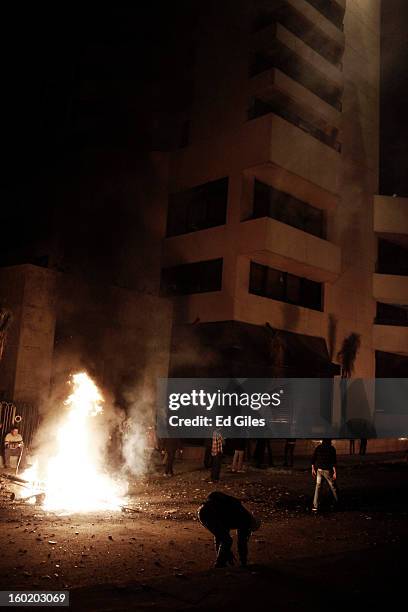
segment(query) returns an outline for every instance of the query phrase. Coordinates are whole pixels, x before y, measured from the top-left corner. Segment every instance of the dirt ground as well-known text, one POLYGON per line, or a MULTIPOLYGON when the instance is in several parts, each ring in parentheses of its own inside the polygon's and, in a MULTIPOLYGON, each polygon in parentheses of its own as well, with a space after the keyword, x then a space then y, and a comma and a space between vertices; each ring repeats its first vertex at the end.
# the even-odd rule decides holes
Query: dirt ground
POLYGON ((306 466, 292 470, 282 468, 250 469, 244 474, 232 474, 224 467, 221 482, 216 486, 207 482, 209 474, 196 466, 176 463, 177 474, 171 479, 158 475, 133 484, 128 504, 139 511, 66 516, 45 512, 40 507, 2 501, 0 509, 0 589, 70 590, 72 610, 250 610, 272 605, 278 611, 307 610, 365 609, 370 605, 389 606, 401 593, 405 598, 406 548, 408 536, 408 465, 401 457, 391 456, 339 466, 339 484, 343 502, 340 511, 332 511, 327 490, 320 515, 312 517, 310 510, 313 482, 306 466), (248 568, 213 569, 214 553, 212 537, 196 520, 196 511, 208 494, 215 489, 238 496, 263 521, 261 529, 252 536, 250 543, 250 564, 248 568))

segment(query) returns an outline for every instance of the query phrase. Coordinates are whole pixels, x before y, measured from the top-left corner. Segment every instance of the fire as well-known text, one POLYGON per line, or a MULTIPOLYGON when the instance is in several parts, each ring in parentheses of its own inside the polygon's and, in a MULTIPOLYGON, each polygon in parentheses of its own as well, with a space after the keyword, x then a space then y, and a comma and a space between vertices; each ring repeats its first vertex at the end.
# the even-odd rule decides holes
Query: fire
MULTIPOLYGON (((82 372, 72 376, 70 383, 73 390, 64 403, 65 413, 56 434, 57 452, 47 460, 44 471, 43 486, 45 493, 44 508, 48 510, 62 510, 70 512, 82 512, 117 509, 124 503, 123 496, 126 490, 125 483, 114 480, 104 472, 101 450, 96 442, 96 426, 103 411, 104 398, 93 381, 86 373, 82 372)), ((31 482, 36 480, 33 474, 29 474, 31 482)))

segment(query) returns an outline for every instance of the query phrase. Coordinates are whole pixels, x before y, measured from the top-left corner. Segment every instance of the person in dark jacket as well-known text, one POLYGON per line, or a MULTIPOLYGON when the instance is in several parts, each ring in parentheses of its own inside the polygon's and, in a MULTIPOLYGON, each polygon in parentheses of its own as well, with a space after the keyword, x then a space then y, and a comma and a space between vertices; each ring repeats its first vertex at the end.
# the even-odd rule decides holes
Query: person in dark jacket
POLYGON ((268 466, 270 467, 274 466, 272 449, 271 440, 266 438, 260 438, 256 440, 256 445, 254 454, 255 464, 258 469, 264 467, 265 450, 267 450, 268 458, 268 466))
POLYGON ((328 484, 337 504, 338 500, 338 494, 335 482, 337 477, 336 465, 337 461, 336 456, 336 451, 332 444, 331 439, 325 439, 315 448, 312 459, 312 475, 316 480, 315 490, 312 511, 317 513, 318 509, 319 496, 322 480, 323 477, 328 484))
POLYGON ((202 525, 210 531, 214 536, 215 540, 216 558, 215 567, 224 567, 228 564, 233 565, 234 561, 234 556, 231 549, 233 540, 229 533, 231 529, 237 530, 238 542, 237 542, 239 558, 243 567, 247 565, 248 551, 248 542, 250 534, 260 528, 260 521, 249 512, 242 504, 240 500, 232 496, 227 495, 221 492, 215 491, 210 494, 205 502, 198 510, 198 517, 202 525))
POLYGON ((177 450, 182 450, 182 444, 180 438, 164 438, 163 441, 163 449, 165 452, 165 472, 164 472, 166 476, 174 476, 173 466, 177 450))

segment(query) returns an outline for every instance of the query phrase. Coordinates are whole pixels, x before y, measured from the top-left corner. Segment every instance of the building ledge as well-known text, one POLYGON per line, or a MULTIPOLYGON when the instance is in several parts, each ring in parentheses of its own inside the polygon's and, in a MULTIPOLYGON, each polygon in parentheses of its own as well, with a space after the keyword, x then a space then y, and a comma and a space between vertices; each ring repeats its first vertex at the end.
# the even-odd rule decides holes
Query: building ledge
POLYGON ((382 325, 375 324, 373 327, 373 347, 375 350, 392 353, 408 355, 408 326, 382 325))
POLYGON ((374 273, 373 276, 373 297, 378 301, 393 304, 408 304, 408 276, 374 273))
POLYGON ((395 197, 376 195, 374 197, 374 231, 381 236, 389 240, 406 245, 408 244, 408 198, 400 197, 395 197))
POLYGON ((334 282, 341 272, 341 251, 339 247, 327 241, 271 218, 264 217, 257 219, 249 220, 241 223, 238 241, 238 251, 240 255, 245 255, 259 263, 288 272, 301 277, 308 278, 317 282, 334 282))

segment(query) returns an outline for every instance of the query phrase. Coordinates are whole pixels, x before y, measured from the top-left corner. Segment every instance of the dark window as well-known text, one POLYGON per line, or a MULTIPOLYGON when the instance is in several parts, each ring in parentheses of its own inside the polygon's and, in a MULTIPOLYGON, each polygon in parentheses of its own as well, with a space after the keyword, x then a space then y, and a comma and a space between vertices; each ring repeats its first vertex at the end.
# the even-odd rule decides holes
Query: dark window
POLYGON ((381 351, 375 351, 375 365, 376 369, 375 374, 376 378, 408 378, 408 357, 404 355, 400 355, 381 351))
POLYGON ((328 80, 326 76, 303 59, 293 51, 276 39, 271 42, 269 47, 254 53, 249 70, 249 76, 254 76, 272 68, 277 68, 302 85, 314 93, 329 104, 339 110, 342 108, 341 100, 342 94, 342 89, 328 80))
POLYGON ((316 310, 322 311, 323 307, 322 300, 322 284, 311 280, 281 271, 251 261, 249 289, 250 293, 296 305, 316 310))
POLYGON ((186 264, 162 269, 161 286, 161 293, 168 296, 175 295, 183 295, 197 293, 202 293, 216 291, 220 291, 222 287, 222 275, 223 259, 218 259, 186 264))
POLYGON ((408 249, 400 245, 381 239, 378 240, 378 250, 377 271, 378 273, 387 274, 401 275, 405 276, 408 275, 408 249))
POLYGON ((312 206, 290 195, 272 187, 255 179, 254 186, 253 218, 270 217, 284 223, 321 238, 325 238, 325 216, 323 211, 312 206))
POLYGON ((259 31, 277 22, 281 23, 286 28, 293 33, 326 59, 336 66, 341 66, 340 61, 344 51, 344 46, 330 38, 319 28, 289 4, 283 3, 278 7, 273 10, 262 10, 254 21, 254 32, 259 31))
POLYGON ((325 126, 324 128, 316 124, 316 120, 313 119, 307 111, 298 107, 296 109, 288 97, 280 93, 276 93, 267 100, 256 98, 252 99, 248 112, 248 119, 250 120, 272 113, 277 115, 299 128, 338 152, 341 152, 341 145, 338 141, 338 129, 332 126, 325 126))
POLYGON ((343 30, 344 9, 334 0, 308 0, 309 4, 310 4, 320 12, 339 29, 343 30))
POLYGON ((375 323, 385 325, 408 326, 408 306, 396 305, 378 302, 377 303, 375 323))
POLYGON ((226 220, 228 189, 228 178, 222 178, 179 193, 169 195, 169 201, 167 223, 167 236, 174 236, 200 230, 225 224, 226 220))

